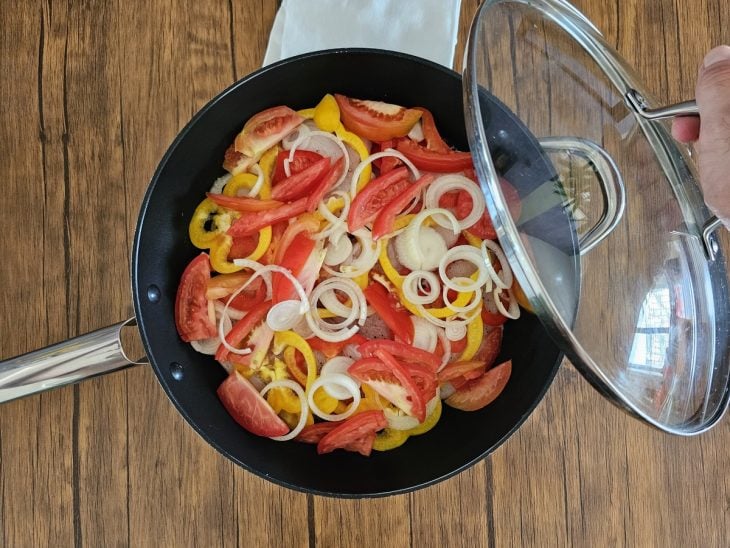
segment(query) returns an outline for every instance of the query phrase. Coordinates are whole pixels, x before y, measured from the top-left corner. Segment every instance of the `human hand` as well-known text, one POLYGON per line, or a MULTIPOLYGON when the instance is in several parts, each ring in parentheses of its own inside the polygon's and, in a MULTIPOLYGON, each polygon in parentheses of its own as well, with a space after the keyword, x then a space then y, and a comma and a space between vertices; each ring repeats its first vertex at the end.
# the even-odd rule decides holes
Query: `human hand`
POLYGON ((701 117, 679 117, 674 119, 672 127, 673 136, 680 142, 696 142, 696 149, 699 155, 699 168, 700 182, 706 203, 711 211, 730 229, 730 46, 723 45, 709 51, 699 69, 696 90, 696 99, 701 117))

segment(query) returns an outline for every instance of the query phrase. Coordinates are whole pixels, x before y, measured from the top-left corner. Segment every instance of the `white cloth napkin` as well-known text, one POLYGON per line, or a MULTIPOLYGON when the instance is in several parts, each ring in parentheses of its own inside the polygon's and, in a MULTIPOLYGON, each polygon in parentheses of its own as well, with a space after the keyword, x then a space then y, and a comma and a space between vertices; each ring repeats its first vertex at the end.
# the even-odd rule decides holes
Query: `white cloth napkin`
POLYGON ((347 47, 369 47, 404 52, 428 59, 451 68, 456 44, 461 0, 283 0, 274 22, 263 64, 267 65, 278 60, 304 53, 325 49, 347 47))

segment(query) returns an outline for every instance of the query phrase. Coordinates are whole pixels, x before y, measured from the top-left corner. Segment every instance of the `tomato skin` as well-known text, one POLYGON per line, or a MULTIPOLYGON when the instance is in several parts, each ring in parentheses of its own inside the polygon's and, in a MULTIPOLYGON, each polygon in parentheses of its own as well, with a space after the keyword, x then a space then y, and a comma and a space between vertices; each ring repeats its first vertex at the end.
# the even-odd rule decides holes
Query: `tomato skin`
POLYGON ((507 383, 511 374, 511 359, 488 371, 480 377, 469 381, 461 387, 444 402, 452 407, 464 411, 475 411, 481 409, 496 399, 503 390, 507 383))
POLYGON ((388 171, 375 179, 371 180, 353 199, 348 216, 348 230, 352 232, 364 226, 375 219, 380 210, 388 203, 408 187, 408 170, 405 166, 388 171))
MULTIPOLYGON (((403 162, 397 158, 392 156, 387 156, 374 161, 375 166, 378 167, 380 175, 383 175, 403 165, 403 162)), ((384 151, 395 146, 395 140, 389 139, 378 144, 378 151, 384 151)))
POLYGON ((397 145, 397 150, 409 159, 417 168, 432 172, 447 173, 451 173, 465 170, 471 168, 473 164, 470 152, 459 152, 455 151, 441 152, 434 151, 420 145, 409 139, 399 139, 397 145))
POLYGON ((373 226, 372 236, 375 241, 394 230, 393 228, 396 216, 428 185, 433 182, 435 176, 431 174, 426 174, 416 181, 412 183, 381 210, 376 217, 373 226))
POLYGON ((307 198, 305 197, 275 209, 251 213, 242 215, 229 229, 227 233, 234 238, 238 236, 244 236, 256 233, 264 227, 284 221, 301 214, 306 211, 306 206, 307 198))
POLYGON ((344 157, 339 157, 330 167, 328 171, 326 171, 311 190, 306 206, 307 211, 312 212, 317 209, 318 205, 325 195, 340 177, 344 168, 344 157))
POLYGON ((304 427, 302 430, 294 439, 300 442, 314 444, 318 444, 323 437, 339 425, 339 422, 318 422, 304 427))
POLYGON ((473 372, 477 372, 479 373, 471 378, 475 378, 482 374, 486 369, 486 365, 484 361, 476 360, 469 360, 471 361, 454 362, 447 365, 443 370, 438 373, 438 380, 441 384, 462 376, 467 380, 469 380, 467 375, 473 372))
MULTIPOLYGON (((282 253, 282 259, 279 265, 291 271, 292 275, 298 276, 312 252, 315 246, 315 242, 309 238, 305 232, 299 232, 293 239, 287 250, 282 253)), ((272 297, 274 304, 292 298, 296 291, 292 283, 280 273, 274 273, 272 276, 272 297)))
POLYGON ((279 106, 267 109, 258 113, 249 119, 235 139, 234 144, 235 151, 239 152, 248 157, 254 158, 277 143, 284 137, 303 122, 304 118, 287 106, 279 106))
POLYGON ((358 333, 356 333, 346 340, 338 342, 333 342, 325 341, 315 336, 308 339, 306 339, 312 350, 321 352, 326 358, 332 358, 341 355, 343 349, 349 345, 360 345, 368 341, 368 339, 358 333))
MULTIPOLYGON (((414 363, 405 362, 403 366, 413 381, 420 393, 425 406, 430 400, 436 396, 438 386, 438 382, 435 370, 432 370, 419 364, 414 363)), ((426 410, 424 406, 424 418, 426 410)))
POLYGON ((371 282, 363 291, 367 301, 374 309, 390 330, 400 339, 407 344, 412 344, 414 328, 407 311, 396 307, 395 300, 382 285, 376 282, 371 282))
POLYGON ((240 293, 230 302, 229 307, 241 311, 248 311, 265 300, 266 296, 266 285, 262 278, 258 278, 252 282, 249 287, 240 293))
POLYGON ((440 358, 434 354, 407 344, 383 339, 384 340, 371 340, 359 345, 358 350, 363 357, 371 357, 375 356, 378 350, 385 350, 394 356, 400 359, 425 365, 435 373, 441 362, 440 358))
MULTIPOLYGON (((297 149, 294 153, 292 160, 289 165, 291 175, 297 174, 323 158, 323 156, 313 151, 297 149)), ((286 172, 284 168, 284 161, 288 159, 290 152, 289 150, 282 150, 277 155, 274 172, 271 183, 275 186, 281 181, 287 178, 286 172)))
MULTIPOLYGON (((257 324, 263 320, 268 312, 272 305, 272 301, 266 301, 255 306, 240 320, 236 323, 226 336, 225 339, 232 347, 241 344, 257 324)), ((215 359, 221 362, 226 360, 231 353, 222 343, 215 355, 215 359)))
POLYGON ((488 326, 497 327, 502 325, 508 321, 506 317, 499 313, 494 313, 487 310, 483 305, 481 313, 481 317, 484 324, 488 326))
POLYGON ((452 151, 450 148, 442 139, 436 127, 433 115, 427 109, 420 107, 416 107, 416 110, 422 111, 421 122, 422 128, 427 149, 438 152, 445 153, 452 151))
POLYGON ((247 379, 242 376, 235 369, 217 389, 217 394, 224 407, 236 422, 245 429, 253 434, 268 437, 284 435, 289 432, 289 428, 247 379))
POLYGON ((206 193, 206 196, 218 205, 233 210, 243 212, 250 212, 263 211, 280 207, 283 203, 276 200, 262 200, 257 198, 237 197, 220 194, 206 193))
POLYGON ((272 190, 271 195, 274 200, 290 201, 306 196, 311 190, 315 188, 322 176, 327 172, 330 165, 330 158, 322 158, 298 173, 294 174, 278 183, 272 190))
POLYGON ((208 255, 202 252, 186 266, 177 289, 175 304, 175 322, 178 333, 183 341, 187 342, 209 338, 215 336, 216 331, 215 326, 210 320, 208 314, 208 300, 206 296, 207 286, 210 279, 211 268, 208 255))
POLYGON ((372 141, 383 141, 407 135, 410 130, 421 117, 421 111, 410 109, 387 103, 349 98, 339 94, 335 94, 335 98, 339 107, 343 125, 349 130, 372 141))
POLYGON ((367 457, 370 453, 375 432, 387 427, 387 421, 382 410, 369 410, 357 414, 344 421, 321 438, 317 446, 317 454, 325 454, 339 448, 345 448, 353 444, 357 451, 367 457), (356 443, 364 437, 365 445, 356 443), (370 440, 369 449, 366 445, 370 440))
MULTIPOLYGON (((220 299, 227 301, 226 297, 230 295, 248 281, 251 275, 243 272, 235 272, 237 273, 219 275, 212 278, 208 281, 206 295, 209 300, 220 299)), ((232 300, 229 306, 237 310, 246 311, 265 300, 266 292, 266 287, 262 278, 256 278, 241 292, 232 300)))

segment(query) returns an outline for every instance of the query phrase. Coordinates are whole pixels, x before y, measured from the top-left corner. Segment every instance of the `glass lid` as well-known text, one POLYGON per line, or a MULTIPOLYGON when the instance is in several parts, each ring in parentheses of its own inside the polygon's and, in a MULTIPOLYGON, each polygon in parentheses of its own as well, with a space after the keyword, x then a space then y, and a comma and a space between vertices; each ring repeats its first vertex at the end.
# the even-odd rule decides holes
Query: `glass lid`
POLYGON ((719 420, 727 408, 730 361, 728 277, 725 258, 711 229, 716 227, 698 189, 691 149, 672 140, 668 121, 646 115, 656 104, 633 72, 585 17, 563 0, 485 0, 472 25, 464 76, 466 123, 477 172, 500 242, 533 309, 573 363, 600 392, 634 415, 667 432, 686 435, 701 433, 719 420), (500 128, 499 119, 506 115, 518 117, 530 137, 510 135, 500 128), (521 207, 515 207, 509 198, 509 185, 519 193, 521 207))

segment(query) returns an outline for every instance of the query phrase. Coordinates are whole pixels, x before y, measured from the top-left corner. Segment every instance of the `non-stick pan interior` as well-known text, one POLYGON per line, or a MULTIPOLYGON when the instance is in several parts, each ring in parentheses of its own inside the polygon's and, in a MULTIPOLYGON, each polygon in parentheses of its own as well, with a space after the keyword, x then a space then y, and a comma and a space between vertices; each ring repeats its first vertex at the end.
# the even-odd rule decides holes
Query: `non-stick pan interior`
MULTIPOLYGON (((177 285, 184 267, 198 252, 187 239, 190 216, 214 180, 225 172, 221 167, 224 151, 245 122, 253 113, 282 103, 296 109, 315 106, 324 94, 336 92, 359 98, 377 99, 409 106, 423 106, 432 111, 442 133, 449 143, 461 149, 467 148, 463 116, 461 79, 456 73, 426 61, 405 55, 369 50, 340 50, 307 55, 264 68, 229 88, 203 109, 180 134, 161 162, 143 202, 133 250, 133 287, 136 313, 146 351, 163 388, 179 411, 204 439, 229 458, 262 477, 291 488, 337 496, 375 496, 406 491, 449 477, 490 453, 522 423, 544 394, 560 362, 560 353, 534 316, 524 313, 521 319, 507 324, 500 358, 513 360, 513 374, 505 391, 494 403, 479 412, 465 413, 445 407, 441 420, 431 433, 410 438, 404 446, 390 452, 374 453, 368 458, 340 451, 319 457, 314 446, 293 442, 284 443, 253 436, 237 425, 220 404, 215 391, 227 374, 211 357, 201 355, 179 339, 174 324, 174 302, 177 285)), ((551 168, 527 130, 501 103, 485 95, 489 114, 487 130, 505 149, 497 163, 509 180, 510 172, 526 178, 539 172, 535 179, 543 182, 551 168)))

